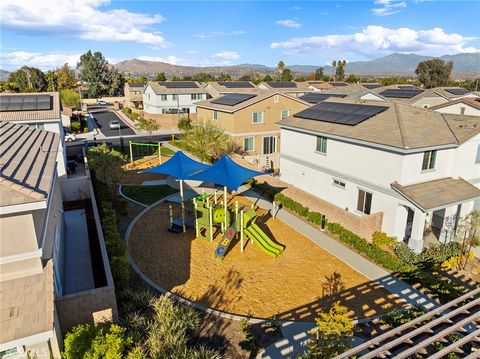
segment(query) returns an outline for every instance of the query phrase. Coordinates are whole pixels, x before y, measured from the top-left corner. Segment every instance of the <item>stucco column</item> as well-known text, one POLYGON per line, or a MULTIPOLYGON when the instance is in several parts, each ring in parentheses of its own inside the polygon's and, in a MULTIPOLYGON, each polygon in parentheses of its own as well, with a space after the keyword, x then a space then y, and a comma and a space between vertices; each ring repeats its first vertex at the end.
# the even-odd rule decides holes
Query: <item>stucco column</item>
POLYGON ((396 212, 395 222, 394 235, 397 239, 399 242, 403 241, 405 234, 407 221, 408 211, 406 207, 402 205, 399 205, 396 212))
POLYGON ((423 237, 426 215, 426 214, 418 209, 415 209, 412 227, 412 231, 411 236, 408 243, 409 247, 416 253, 420 253, 423 248, 423 237))

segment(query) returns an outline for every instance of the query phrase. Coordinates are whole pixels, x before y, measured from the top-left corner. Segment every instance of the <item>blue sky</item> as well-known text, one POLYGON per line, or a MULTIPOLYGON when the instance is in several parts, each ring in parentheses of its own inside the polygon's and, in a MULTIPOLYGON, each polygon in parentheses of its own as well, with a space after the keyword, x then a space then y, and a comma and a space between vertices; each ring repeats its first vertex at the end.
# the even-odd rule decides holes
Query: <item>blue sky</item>
POLYGON ((325 65, 333 59, 344 58, 349 61, 368 60, 396 52, 437 56, 456 53, 480 51, 480 1, 399 0, 343 1, 288 1, 214 2, 74 0, 2 0, 0 5, 1 17, 0 68, 10 70, 25 64, 46 69, 58 66, 65 62, 75 65, 80 54, 88 50, 101 51, 111 63, 133 58, 149 59, 184 65, 208 66, 247 63, 274 65, 281 59, 288 65, 299 64, 325 65))

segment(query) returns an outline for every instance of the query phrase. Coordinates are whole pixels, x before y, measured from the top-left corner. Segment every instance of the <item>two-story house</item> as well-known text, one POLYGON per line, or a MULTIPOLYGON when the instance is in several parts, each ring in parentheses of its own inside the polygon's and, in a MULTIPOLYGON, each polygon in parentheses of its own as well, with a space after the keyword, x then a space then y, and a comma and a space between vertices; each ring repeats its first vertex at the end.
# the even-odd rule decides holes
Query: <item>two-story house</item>
POLYGON ((141 83, 130 83, 126 82, 124 86, 124 90, 125 104, 126 107, 135 108, 143 108, 143 95, 145 84, 141 83))
POLYGON ((59 357, 59 344, 61 337, 54 301, 55 295, 61 295, 63 284, 63 252, 65 228, 62 199, 57 172, 57 153, 60 141, 60 134, 28 126, 1 121, 0 126, 1 147, 0 180, 0 303, 1 309, 0 354, 14 358, 25 358, 29 352, 30 357, 50 357, 50 353, 55 357, 59 357))
POLYGON ((329 218, 335 210, 337 217, 342 211, 360 217, 383 213, 380 229, 401 241, 405 241, 418 253, 424 246, 424 231, 431 226, 437 239, 441 241, 446 240, 446 218, 462 216, 474 209, 480 209, 480 121, 479 117, 445 115, 399 103, 366 101, 337 98, 330 98, 280 121, 281 134, 280 165, 281 179, 331 204, 331 208, 324 214, 329 218))
POLYGON ((176 114, 180 113, 187 114, 196 112, 196 108, 195 104, 200 101, 205 100, 209 97, 208 91, 196 81, 168 81, 164 82, 148 82, 143 93, 143 104, 145 113, 154 115, 163 114, 176 114))
POLYGON ((56 149, 57 159, 57 172, 59 177, 66 177, 66 152, 64 140, 64 134, 61 111, 62 108, 59 93, 57 92, 46 92, 44 93, 18 93, 0 94, 0 121, 11 122, 19 124, 24 124, 34 128, 47 130, 59 134, 58 149, 56 149))
POLYGON ((453 101, 430 107, 430 109, 436 112, 450 114, 456 114, 472 116, 480 116, 480 97, 465 97, 453 101))
POLYGON ((246 159, 251 163, 260 167, 273 168, 278 168, 278 158, 280 138, 280 129, 277 122, 297 112, 310 107, 308 103, 297 98, 276 92, 266 91, 256 91, 258 92, 227 94, 220 97, 197 103, 197 122, 212 121, 222 127, 228 135, 232 137, 243 150, 246 159))

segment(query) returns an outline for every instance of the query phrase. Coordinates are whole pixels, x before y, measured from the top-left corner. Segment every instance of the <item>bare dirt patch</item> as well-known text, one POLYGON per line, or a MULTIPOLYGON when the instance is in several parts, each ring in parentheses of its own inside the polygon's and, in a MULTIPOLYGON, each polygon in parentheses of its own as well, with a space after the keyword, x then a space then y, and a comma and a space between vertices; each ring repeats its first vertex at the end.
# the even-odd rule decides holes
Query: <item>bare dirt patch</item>
MULTIPOLYGON (((264 211, 256 209, 259 216, 257 223, 267 235, 286 247, 284 252, 275 259, 266 255, 252 242, 247 243, 244 253, 240 253, 240 243, 233 243, 222 262, 214 257, 214 251, 222 236, 217 235, 214 242, 202 239, 196 239, 194 229, 189 228, 185 234, 176 235, 168 232, 168 204, 161 203, 144 214, 133 227, 129 242, 129 249, 133 258, 144 273, 160 286, 173 292, 209 307, 232 313, 263 318, 274 316, 282 320, 295 320, 312 321, 319 310, 327 308, 335 301, 339 301, 350 309, 352 318, 360 318, 378 315, 401 305, 401 300, 364 276, 299 233, 278 219, 274 219, 264 211)), ((246 204, 247 200, 241 197, 235 199, 246 204)), ((178 208, 174 206, 174 212, 178 215, 178 208)))

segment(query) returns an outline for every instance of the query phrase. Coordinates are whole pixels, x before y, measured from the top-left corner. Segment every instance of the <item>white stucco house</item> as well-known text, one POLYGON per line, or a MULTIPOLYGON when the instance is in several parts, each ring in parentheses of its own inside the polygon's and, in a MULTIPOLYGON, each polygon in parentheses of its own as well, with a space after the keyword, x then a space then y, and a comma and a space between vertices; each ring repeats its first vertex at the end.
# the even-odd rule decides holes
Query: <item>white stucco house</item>
POLYGON ((208 91, 196 81, 167 81, 165 82, 148 82, 143 93, 143 105, 145 113, 156 115, 160 114, 195 113, 196 109, 195 103, 199 101, 206 100, 209 96, 208 91))
POLYGON ((473 116, 480 116, 480 97, 466 97, 457 100, 431 107, 432 110, 436 112, 450 114, 457 114, 473 116))
POLYGON ((424 247, 424 231, 431 226, 437 240, 447 241, 445 218, 452 216, 462 216, 480 207, 480 117, 453 115, 446 115, 396 102, 365 101, 341 98, 330 98, 320 103, 280 121, 281 134, 280 163, 281 179, 315 196, 357 216, 368 216, 372 214, 383 212, 381 230, 401 241, 407 242, 417 253, 424 247))
POLYGON ((0 121, 10 122, 14 123, 27 125, 31 127, 48 131, 58 133, 60 139, 58 143, 57 158, 57 171, 59 178, 66 176, 66 151, 64 139, 64 134, 61 111, 62 109, 59 92, 45 92, 43 93, 5 93, 0 94, 0 121))

